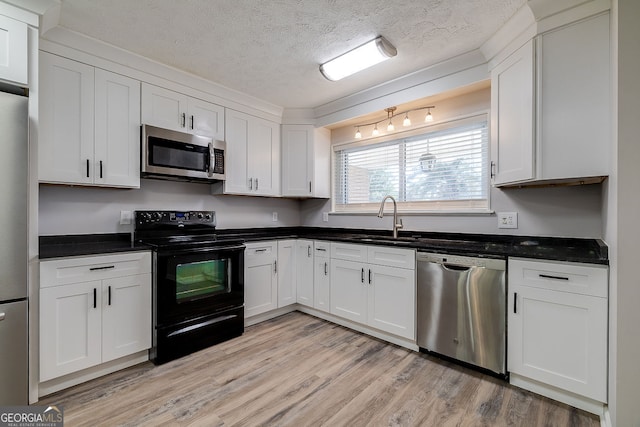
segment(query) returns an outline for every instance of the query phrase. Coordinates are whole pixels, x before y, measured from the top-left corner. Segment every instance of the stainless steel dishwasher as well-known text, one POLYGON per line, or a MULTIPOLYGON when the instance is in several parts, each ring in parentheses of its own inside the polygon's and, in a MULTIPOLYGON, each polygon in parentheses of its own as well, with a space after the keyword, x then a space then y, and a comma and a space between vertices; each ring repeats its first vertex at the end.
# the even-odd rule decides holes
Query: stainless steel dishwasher
POLYGON ((421 349, 436 353, 489 370, 501 375, 506 375, 506 325, 505 260, 418 252, 417 257, 417 344, 421 349))

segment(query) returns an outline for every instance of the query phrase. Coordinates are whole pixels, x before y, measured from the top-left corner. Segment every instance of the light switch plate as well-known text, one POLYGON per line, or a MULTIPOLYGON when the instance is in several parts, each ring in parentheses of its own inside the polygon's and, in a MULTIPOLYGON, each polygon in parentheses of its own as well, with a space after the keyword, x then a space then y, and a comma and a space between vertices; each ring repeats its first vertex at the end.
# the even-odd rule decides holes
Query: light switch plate
POLYGON ((121 211, 120 214, 120 224, 123 225, 127 225, 132 223, 133 219, 133 211, 121 211))
POLYGON ((278 212, 273 212, 272 215, 272 220, 273 222, 277 222, 278 220, 278 212))
POLYGON ((322 218, 323 222, 328 222, 329 220, 329 213, 327 212, 323 212, 322 214, 322 218))
POLYGON ((497 212, 498 220, 498 228, 513 229, 518 229, 518 216, 517 212, 497 212))

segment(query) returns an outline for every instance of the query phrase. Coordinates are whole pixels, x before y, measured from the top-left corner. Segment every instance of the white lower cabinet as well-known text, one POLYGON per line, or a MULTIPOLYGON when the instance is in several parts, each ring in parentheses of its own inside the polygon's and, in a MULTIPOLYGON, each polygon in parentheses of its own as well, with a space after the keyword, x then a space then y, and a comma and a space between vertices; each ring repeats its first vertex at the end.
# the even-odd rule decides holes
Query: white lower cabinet
POLYGON ((297 303, 311 307, 314 307, 314 301, 315 297, 314 288, 314 242, 311 240, 303 240, 301 239, 296 241, 296 273, 297 303))
POLYGON ((331 276, 330 280, 331 310, 332 314, 411 340, 415 340, 415 307, 416 302, 415 261, 415 254, 413 250, 393 248, 382 246, 371 246, 337 243, 331 243, 331 276))
MULTIPOLYGON (((607 402, 607 388, 608 270, 606 266, 519 259, 509 259, 508 334, 508 369, 513 383, 528 389, 527 384, 537 383, 573 393, 598 402, 607 402)), ((533 391, 545 394, 544 390, 534 389, 533 391)), ((568 403, 578 406, 573 400, 568 403)), ((557 399, 556 395, 548 396, 557 399)))
POLYGON ((296 289, 296 240, 279 240, 278 245, 276 271, 278 278, 278 288, 277 292, 278 298, 278 308, 284 307, 296 303, 297 294, 296 289))
POLYGON ((40 317, 40 381, 46 381, 151 348, 151 255, 147 252, 58 259, 41 262, 40 317))
POLYGON ((314 241, 313 290, 314 295, 313 300, 313 308, 326 312, 330 312, 330 282, 331 274, 330 243, 326 242, 314 241))
POLYGON ((244 268, 245 288, 245 318, 270 311, 278 307, 278 286, 277 263, 278 243, 274 241, 247 243, 245 251, 245 264, 244 268))

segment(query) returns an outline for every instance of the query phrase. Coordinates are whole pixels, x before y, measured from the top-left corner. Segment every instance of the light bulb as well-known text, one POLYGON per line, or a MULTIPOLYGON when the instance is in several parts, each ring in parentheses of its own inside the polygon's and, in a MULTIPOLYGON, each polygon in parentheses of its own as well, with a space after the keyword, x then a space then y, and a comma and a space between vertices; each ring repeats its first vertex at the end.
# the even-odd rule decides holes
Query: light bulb
POLYGON ((427 115, 425 117, 425 122, 431 122, 433 121, 433 117, 430 111, 428 111, 427 115))
POLYGON ((408 114, 407 112, 403 121, 403 126, 405 126, 406 127, 411 125, 411 122, 408 116, 408 114))
POLYGON ((361 132, 360 131, 359 127, 358 126, 356 133, 355 132, 355 137, 356 139, 360 139, 362 136, 361 132))
POLYGON ((379 135, 379 131, 377 127, 377 124, 376 124, 372 132, 372 136, 377 136, 379 135))
POLYGON ((395 128, 391 120, 390 119, 387 127, 387 131, 392 132, 390 131, 394 131, 395 128))

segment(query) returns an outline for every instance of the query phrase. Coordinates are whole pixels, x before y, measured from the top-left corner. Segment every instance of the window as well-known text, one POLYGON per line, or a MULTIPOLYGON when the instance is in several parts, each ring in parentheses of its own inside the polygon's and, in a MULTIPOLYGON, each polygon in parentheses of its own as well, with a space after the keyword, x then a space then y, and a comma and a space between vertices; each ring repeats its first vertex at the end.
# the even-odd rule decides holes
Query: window
POLYGON ((489 172, 488 128, 486 114, 455 121, 421 130, 401 139, 359 142, 334 146, 334 211, 339 212, 376 212, 383 197, 390 193, 398 202, 398 207, 404 211, 483 211, 488 210, 489 172))

